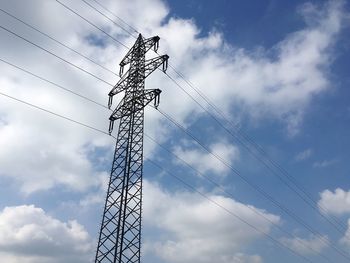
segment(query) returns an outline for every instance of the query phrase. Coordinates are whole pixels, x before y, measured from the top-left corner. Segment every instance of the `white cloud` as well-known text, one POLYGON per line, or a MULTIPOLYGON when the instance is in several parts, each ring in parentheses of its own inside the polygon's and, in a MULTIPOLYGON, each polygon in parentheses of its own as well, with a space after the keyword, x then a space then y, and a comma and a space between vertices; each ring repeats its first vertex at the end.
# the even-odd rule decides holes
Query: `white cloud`
MULTIPOLYGON (((152 232, 156 233, 160 230, 162 234, 155 240, 145 240, 145 253, 149 252, 153 252, 167 262, 180 262, 184 263, 195 262, 204 263, 215 262, 219 263, 240 262, 261 262, 260 256, 254 256, 244 255, 244 248, 253 241, 264 237, 263 235, 235 218, 226 211, 209 201, 193 193, 185 192, 168 193, 156 185, 146 182, 145 187, 144 210, 144 223, 146 228, 150 228, 152 232)), ((272 226, 271 222, 278 223, 280 222, 280 218, 263 210, 250 206, 240 203, 232 199, 221 196, 208 193, 209 198, 239 216, 265 233, 269 233, 272 226), (251 210, 256 210, 270 220, 270 222, 259 216, 251 210)))
POLYGON ((307 149, 297 154, 295 158, 298 161, 302 161, 307 159, 312 155, 312 151, 309 147, 309 149, 307 149))
MULTIPOLYGON (((331 48, 341 28, 341 22, 343 17, 342 6, 339 1, 333 1, 326 8, 313 14, 309 12, 304 15, 308 18, 317 17, 314 24, 310 24, 304 29, 290 34, 273 48, 276 54, 273 59, 268 55, 270 51, 260 51, 256 53, 226 44, 222 35, 215 33, 211 34, 205 39, 188 37, 189 31, 194 33, 199 31, 192 21, 187 25, 192 27, 191 31, 185 27, 185 34, 181 33, 184 27, 181 21, 171 21, 161 29, 169 33, 167 26, 173 31, 171 42, 166 41, 166 50, 175 55, 176 62, 197 86, 219 106, 226 110, 231 106, 247 112, 254 117, 265 118, 269 116, 286 120, 290 134, 295 134, 299 128, 305 107, 309 104, 313 96, 326 90, 329 86, 326 69, 330 66, 332 55, 331 48), (183 51, 178 55, 179 45, 183 51), (187 41, 191 44, 185 49, 187 41), (208 40, 213 38, 218 40, 214 41, 208 40), (208 42, 216 44, 211 46, 208 42), (174 23, 178 24, 175 28, 174 23)), ((194 106, 190 105, 191 101, 171 101, 169 107, 162 105, 177 113, 181 113, 189 108, 194 110, 194 106), (177 104, 176 109, 173 104, 177 104)), ((162 34, 166 37, 170 34, 162 34)), ((199 100, 199 96, 193 95, 199 100)))
POLYGON ((298 237, 292 238, 281 238, 281 242, 288 247, 299 253, 303 255, 317 254, 321 252, 329 246, 328 244, 329 240, 327 236, 315 236, 313 235, 308 238, 302 238, 298 237))
POLYGON ((333 192, 327 189, 320 193, 320 199, 318 202, 318 206, 323 208, 328 214, 341 215, 350 213, 350 191, 346 191, 340 188, 338 188, 333 192))
MULTIPOLYGON (((108 7, 129 21, 147 36, 159 34, 161 38, 161 53, 168 53, 172 64, 183 71, 213 102, 227 112, 238 116, 247 112, 253 118, 276 118, 286 122, 290 135, 298 132, 304 110, 314 95, 324 91, 329 87, 327 71, 332 61, 332 47, 341 29, 341 23, 344 16, 342 1, 332 1, 322 9, 318 10, 312 6, 304 7, 304 16, 307 20, 306 28, 288 35, 272 48, 276 54, 271 58, 271 50, 255 53, 225 42, 225 37, 219 32, 214 31, 204 36, 194 21, 171 17, 167 18, 170 10, 163 1, 157 0, 137 1, 108 1, 108 7), (237 112, 228 111, 232 107, 241 109, 237 112)), ((0 108, 1 123, 0 130, 0 175, 12 178, 18 183, 22 192, 29 193, 59 186, 76 191, 84 191, 101 184, 103 175, 91 161, 91 153, 102 148, 109 157, 114 143, 107 137, 33 110, 1 97, 0 108)), ((5 3, 4 8, 85 54, 97 60, 108 68, 115 69, 119 59, 123 57, 126 50, 107 39, 100 33, 53 1, 43 3, 39 1, 31 3, 16 0, 5 3), (103 39, 105 46, 95 46, 86 40, 88 36, 103 39)), ((109 112, 65 93, 0 63, 2 91, 102 129, 107 130, 109 112)), ((106 99, 110 87, 78 71, 1 30, 0 32, 3 47, 0 51, 0 56, 47 78, 103 103, 106 99)), ((147 86, 162 89, 161 107, 180 122, 188 125, 197 117, 196 113, 201 112, 189 98, 185 96, 162 73, 156 72, 148 79, 147 86)), ((4 25, 114 84, 117 78, 56 45, 2 14, 0 22, 4 25)), ((115 26, 107 25, 105 20, 80 2, 66 2, 73 8, 130 46, 134 40, 115 26)), ((170 129, 162 125, 160 114, 153 110, 148 110, 146 116, 146 132, 160 140, 166 140, 170 129)), ((155 146, 146 144, 146 152, 151 151, 155 146)), ((201 99, 194 93, 196 100, 201 99)))
MULTIPOLYGON (((113 147, 113 141, 107 137, 66 122, 45 113, 39 112, 5 98, 1 96, 0 109, 0 115, 6 120, 5 125, 0 127, 0 162, 1 170, 0 175, 12 178, 17 182, 21 191, 28 194, 40 190, 46 190, 58 186, 78 191, 85 191, 91 187, 99 185, 103 180, 104 173, 95 169, 96 161, 92 163, 90 157, 96 148, 109 149, 113 147)), ((37 80, 4 64, 0 63, 2 74, 0 80, 2 91, 6 93, 59 113, 103 129, 108 124, 100 116, 107 116, 108 112, 95 107, 63 92, 54 88, 48 84, 37 80)), ((84 93, 100 102, 104 101, 103 94, 107 89, 85 76, 78 75, 77 71, 60 63, 46 54, 1 31, 1 38, 5 47, 1 52, 0 57, 26 68, 53 81, 71 88, 77 93, 84 93), (90 85, 96 85, 93 90, 90 85)), ((101 52, 100 48, 90 46, 82 39, 92 30, 84 24, 78 22, 63 9, 54 2, 34 2, 22 8, 17 8, 21 1, 13 1, 5 4, 3 8, 31 23, 66 43, 86 54, 96 54, 101 52), (47 16, 47 10, 58 14, 59 20, 47 16)), ((56 47, 52 42, 33 33, 26 28, 2 14, 0 18, 3 25, 46 47, 56 53, 89 70, 93 70, 92 66, 75 55, 56 47)), ((101 55, 101 63, 108 64, 101 55)), ((94 73, 99 74, 98 67, 94 73)), ((108 51, 115 52, 109 47, 108 51)))
MULTIPOLYGON (((174 153, 186 162, 202 173, 206 173, 210 172, 217 175, 225 175, 229 171, 229 167, 228 167, 215 157, 211 154, 203 149, 202 150, 194 149, 188 144, 188 147, 179 145, 174 148, 174 153)), ((231 166, 233 163, 239 159, 239 152, 238 148, 230 144, 226 143, 214 143, 208 147, 212 153, 222 159, 226 163, 231 166)), ((184 164, 176 159, 177 163, 184 165, 184 164)))
POLYGON ((344 236, 340 241, 340 242, 350 248, 350 218, 348 221, 348 228, 344 236))
MULTIPOLYGON (((133 1, 107 1, 108 7, 140 30, 146 37, 159 34, 161 38, 161 53, 169 53, 171 64, 178 68, 218 106, 233 117, 245 114, 255 119, 274 118, 285 122, 291 136, 299 131, 305 109, 311 103, 313 96, 329 89, 330 85, 327 73, 332 64, 333 53, 332 48, 337 40, 345 13, 342 1, 332 1, 319 10, 313 5, 304 6, 302 10, 306 23, 304 29, 289 34, 269 50, 258 48, 258 52, 247 50, 225 41, 225 36, 214 30, 204 36, 195 21, 171 17, 167 18, 169 9, 163 0, 137 0, 133 1)), ((107 175, 96 169, 96 160, 105 158, 92 158, 97 151, 98 155, 111 156, 114 142, 107 137, 20 105, 0 96, 0 176, 10 177, 18 184, 21 191, 27 194, 60 186, 75 191, 87 191, 86 199, 81 200, 81 207, 100 202, 99 196, 88 192, 93 187, 104 185, 107 175)), ((262 237, 220 209, 188 192, 171 194, 146 183, 145 208, 145 226, 160 229, 164 242, 151 247, 161 258, 171 254, 173 262, 261 263, 262 259, 256 255, 247 255, 243 246, 262 237)), ((62 222, 47 215, 43 210, 30 206, 3 209, 0 219, 8 225, 1 229, 1 237, 6 236, 13 246, 0 239, 1 259, 9 263, 57 262, 51 255, 43 255, 38 246, 48 248, 47 253, 54 251, 65 251, 64 256, 72 255, 71 259, 61 258, 61 262, 79 262, 81 254, 86 256, 89 243, 86 231, 76 222, 62 222), (12 255, 20 248, 26 248, 26 254, 12 255)), ((54 1, 30 1, 15 0, 4 2, 2 7, 39 28, 117 72, 117 64, 127 51, 117 45, 60 6, 54 1), (105 46, 94 46, 86 40, 89 35, 103 40, 105 46)), ((1 91, 102 129, 107 129, 109 112, 67 94, 0 63, 0 81, 1 91)), ((0 30, 1 43, 0 57, 24 67, 102 103, 106 101, 109 87, 87 76, 0 30)), ((161 107, 183 124, 189 125, 201 112, 189 98, 185 96, 162 74, 155 72, 147 81, 147 88, 162 88, 161 107)), ((56 46, 51 42, 1 14, 0 24, 6 26, 114 84, 119 79, 83 60, 78 56, 56 46)), ((269 232, 272 224, 257 217, 246 205, 222 196, 210 194, 212 199, 235 212, 264 231, 269 232)), ((130 46, 135 41, 115 26, 107 25, 105 20, 78 1, 66 1, 82 14, 130 46)), ((160 121, 160 115, 152 110, 146 110, 146 132, 160 140, 166 140, 170 129, 160 121)), ((179 149, 192 158, 192 164, 204 167, 204 172, 225 173, 225 167, 215 162, 199 163, 193 156, 206 159, 207 155, 195 150, 179 149)), ((238 155, 233 146, 219 144, 211 146, 233 162, 238 155)), ((277 224, 280 217, 258 210, 277 224)), ((154 146, 147 145, 145 151, 151 151, 154 146)), ((199 96, 192 94, 199 101, 199 96)))
POLYGON ((84 227, 74 220, 66 222, 60 221, 46 214, 43 210, 32 205, 22 205, 24 206, 6 207, 0 212, 0 255, 2 259, 6 258, 6 262, 11 263, 17 263, 22 262, 29 263, 40 262, 44 263, 75 262, 87 262, 92 255, 93 247, 89 236, 84 227))
POLYGON ((14 123, 7 125, 0 130, 0 144, 2 148, 0 151, 0 164, 3 176, 13 176, 20 184, 22 192, 29 193, 39 190, 45 189, 49 189, 56 185, 68 186, 79 191, 85 190, 89 187, 100 184, 105 173, 94 171, 92 163, 88 159, 89 153, 84 145, 85 141, 78 141, 78 138, 69 138, 68 130, 63 129, 60 122, 53 123, 50 119, 45 116, 38 121, 41 122, 47 120, 50 124, 52 129, 58 128, 50 133, 42 133, 41 128, 41 124, 36 124, 32 122, 31 127, 25 127, 24 123, 14 123), (56 134, 60 132, 62 136, 56 134))

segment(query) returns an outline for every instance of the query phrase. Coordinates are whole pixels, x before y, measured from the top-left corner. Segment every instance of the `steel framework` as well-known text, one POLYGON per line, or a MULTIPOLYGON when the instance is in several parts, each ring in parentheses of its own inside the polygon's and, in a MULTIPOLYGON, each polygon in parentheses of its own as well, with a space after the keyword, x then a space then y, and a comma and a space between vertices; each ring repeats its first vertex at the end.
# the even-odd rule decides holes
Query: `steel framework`
POLYGON ((95 260, 95 263, 100 262, 127 263, 140 263, 141 234, 142 188, 143 166, 143 140, 144 118, 144 107, 152 101, 157 108, 161 91, 160 89, 145 90, 145 80, 153 71, 161 66, 164 73, 166 71, 169 57, 165 55, 146 60, 146 53, 152 48, 157 51, 159 44, 159 36, 146 39, 140 34, 135 43, 120 63, 120 74, 121 78, 109 93, 109 99, 108 106, 111 107, 113 96, 121 92, 125 92, 124 97, 113 112, 110 117, 109 133, 111 134, 113 129, 114 121, 120 119, 116 145, 104 209, 95 260), (129 70, 123 75, 124 66, 130 65, 129 70))

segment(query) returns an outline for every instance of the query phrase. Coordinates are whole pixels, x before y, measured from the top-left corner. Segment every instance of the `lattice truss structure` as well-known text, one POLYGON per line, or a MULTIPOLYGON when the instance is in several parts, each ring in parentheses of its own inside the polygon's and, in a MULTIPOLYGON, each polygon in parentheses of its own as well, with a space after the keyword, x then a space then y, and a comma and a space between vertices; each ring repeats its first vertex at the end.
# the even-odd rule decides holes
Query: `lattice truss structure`
POLYGON ((168 56, 164 55, 146 60, 146 53, 152 48, 157 51, 159 44, 159 36, 146 39, 140 34, 135 43, 120 63, 120 74, 121 78, 109 93, 109 107, 111 107, 113 96, 122 92, 126 92, 124 97, 113 112, 110 117, 109 133, 111 134, 113 129, 114 121, 120 120, 115 150, 103 215, 96 254, 95 262, 132 263, 140 263, 142 194, 143 158, 144 107, 153 101, 156 108, 159 103, 160 89, 145 89, 145 79, 160 66, 165 73, 168 63, 168 56), (130 65, 128 71, 123 75, 123 70, 125 65, 130 65))

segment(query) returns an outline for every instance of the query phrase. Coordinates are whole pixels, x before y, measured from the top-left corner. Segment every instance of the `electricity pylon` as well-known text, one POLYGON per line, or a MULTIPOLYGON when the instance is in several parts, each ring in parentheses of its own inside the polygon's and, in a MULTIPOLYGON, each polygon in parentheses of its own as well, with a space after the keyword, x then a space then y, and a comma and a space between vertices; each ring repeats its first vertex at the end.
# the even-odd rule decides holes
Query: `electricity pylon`
POLYGON ((120 122, 114 156, 103 214, 95 260, 95 263, 100 262, 127 263, 140 263, 141 233, 142 189, 143 159, 144 107, 153 100, 155 107, 158 107, 161 90, 157 89, 153 89, 149 90, 145 89, 145 80, 153 71, 161 66, 164 73, 166 71, 169 57, 165 55, 146 60, 145 55, 152 48, 157 51, 159 44, 159 36, 146 39, 140 34, 135 43, 120 63, 120 74, 121 78, 109 93, 109 99, 108 106, 111 107, 113 96, 121 92, 125 92, 124 97, 113 112, 110 117, 109 133, 111 134, 113 129, 114 121, 120 119, 120 122), (129 69, 123 76, 123 67, 129 64, 129 69))

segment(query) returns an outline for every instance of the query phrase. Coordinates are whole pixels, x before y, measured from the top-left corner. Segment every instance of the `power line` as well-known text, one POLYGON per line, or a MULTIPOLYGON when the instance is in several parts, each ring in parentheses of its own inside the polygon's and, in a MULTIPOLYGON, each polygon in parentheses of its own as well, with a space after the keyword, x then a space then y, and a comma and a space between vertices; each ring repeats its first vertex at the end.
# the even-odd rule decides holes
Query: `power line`
MULTIPOLYGON (((195 98, 191 95, 176 82, 171 76, 167 74, 168 77, 178 86, 190 97, 191 97, 193 101, 197 103, 202 109, 206 111, 206 109, 198 102, 197 102, 195 98)), ((121 25, 114 23, 111 19, 101 12, 95 9, 95 10, 103 16, 107 18, 116 25, 119 26, 121 25)), ((175 68, 171 66, 172 69, 187 82, 187 80, 182 76, 181 75, 175 68)), ((111 13, 107 8, 103 6, 95 0, 92 0, 97 3, 104 8, 104 9, 110 13, 111 13)), ((85 1, 85 0, 81 0, 90 6, 91 7, 93 7, 89 4, 85 1)), ((218 123, 222 125, 216 118, 215 119, 218 123)), ((210 103, 205 97, 203 98, 209 103, 210 103)), ((131 27, 130 25, 123 20, 127 25, 131 27)), ((121 18, 115 15, 117 18, 121 19, 121 18)), ((134 30, 137 32, 138 32, 136 29, 134 30)), ((131 34, 129 31, 127 32, 130 34, 131 34)), ((123 27, 122 29, 124 29, 123 27)))
POLYGON ((123 23, 125 24, 132 29, 135 33, 139 34, 140 32, 134 27, 129 24, 123 19, 119 16, 112 12, 102 4, 99 1, 95 0, 91 0, 97 4, 103 9, 119 20, 123 23))
MULTIPOLYGON (((71 11, 73 11, 73 13, 77 14, 78 16, 82 18, 90 24, 93 24, 85 19, 86 18, 81 17, 81 16, 69 8, 68 9, 71 11)), ((66 6, 60 2, 58 1, 56 2, 58 2, 67 8, 68 7, 66 6)), ((194 99, 190 94, 186 92, 187 94, 188 95, 192 97, 192 99, 194 99)), ((199 104, 205 111, 206 109, 204 107, 199 104)), ((169 76, 174 82, 174 78, 173 80, 168 74, 168 78, 169 76)), ((99 28, 94 25, 95 27, 99 29, 99 28)), ((105 33, 107 33, 103 31, 103 30, 101 31, 105 33)), ((108 33, 107 34, 108 36, 108 33)))
MULTIPOLYGON (((58 2, 59 2, 59 1, 58 0, 58 2)), ((84 2, 85 2, 85 1, 84 0, 84 2)))
POLYGON ((255 158, 261 162, 283 183, 292 191, 297 195, 308 205, 314 210, 325 220, 335 228, 339 233, 343 234, 343 229, 340 229, 338 225, 335 224, 331 221, 323 214, 303 196, 294 188, 282 177, 264 161, 260 158, 238 137, 222 124, 220 120, 210 112, 201 104, 187 91, 173 78, 167 73, 166 74, 170 80, 174 82, 176 86, 177 86, 186 94, 202 109, 213 119, 214 119, 219 126, 220 126, 228 133, 232 136, 245 147, 247 151, 251 153, 255 158))
POLYGON ((89 61, 94 64, 111 73, 117 76, 120 76, 114 72, 106 67, 88 57, 89 56, 84 55, 78 51, 72 48, 53 37, 44 32, 30 24, 24 21, 10 13, 0 8, 0 11, 4 13, 9 16, 25 25, 30 28, 43 35, 60 45, 89 61))
MULTIPOLYGON (((0 96, 1 95, 16 101, 31 107, 45 112, 55 116, 69 121, 74 123, 85 127, 98 132, 109 136, 109 133, 106 132, 102 130, 89 125, 73 119, 60 114, 54 112, 38 106, 28 102, 14 97, 2 92, 0 92, 0 96)), ((115 137, 111 135, 111 137, 115 138, 116 139, 115 137)))
MULTIPOLYGON (((1 61, 26 73, 38 78, 51 84, 65 91, 73 94, 74 95, 96 104, 101 107, 110 110, 105 106, 93 100, 64 87, 44 78, 30 72, 13 64, 6 61, 0 58, 0 62, 1 61)), ((180 160, 197 173, 199 174, 208 181, 212 183, 214 185, 218 187, 227 194, 233 197, 232 194, 228 193, 223 187, 214 181, 212 180, 207 176, 200 172, 180 157, 169 150, 163 146, 150 136, 149 135, 145 133, 145 137, 152 141, 163 149, 171 154, 180 160)), ((257 211, 248 206, 249 209, 261 216, 271 223, 275 225, 281 231, 287 234, 291 235, 293 235, 287 232, 272 221, 257 211)), ((310 249, 313 250, 312 246, 310 249)))
POLYGON ((52 85, 58 88, 70 93, 83 99, 93 103, 99 106, 108 110, 109 110, 109 108, 101 103, 100 103, 85 96, 75 92, 65 87, 47 79, 36 74, 23 68, 16 65, 5 60, 1 58, 0 57, 0 61, 11 66, 28 74, 35 77, 52 85))
POLYGON ((86 1, 84 0, 80 0, 83 2, 98 13, 107 19, 115 25, 120 28, 125 32, 131 36, 136 39, 138 37, 136 37, 130 32, 122 26, 116 22, 106 15, 104 14, 92 5, 86 1))
MULTIPOLYGON (((334 226, 333 223, 328 220, 328 218, 325 218, 323 214, 318 211, 317 206, 325 215, 327 211, 321 204, 321 206, 316 202, 300 183, 292 176, 279 164, 271 158, 263 148, 257 143, 246 133, 242 129, 238 129, 238 124, 232 123, 229 119, 206 95, 197 88, 196 88, 192 82, 186 79, 184 75, 177 70, 170 64, 169 65, 178 76, 184 80, 186 84, 190 87, 212 108, 236 131, 238 135, 242 136, 243 140, 245 140, 251 145, 260 153, 262 157, 265 157, 268 162, 274 167, 278 170, 300 191, 314 204, 311 204, 302 197, 299 192, 297 194, 301 199, 314 209, 327 221, 334 226)), ((247 147, 245 143, 240 140, 238 136, 235 135, 229 130, 225 127, 221 125, 221 126, 240 142, 255 158, 261 162, 273 173, 278 176, 274 170, 264 161, 257 156, 250 150, 247 147)), ((331 218, 345 229, 339 230, 342 231, 347 229, 347 225, 337 219, 338 218, 333 217, 331 218)), ((294 192, 296 190, 290 189, 294 192)))
POLYGON ((78 69, 93 77, 106 84, 113 87, 114 85, 106 81, 90 72, 86 70, 81 67, 76 65, 69 61, 46 49, 39 45, 31 41, 8 29, 0 25, 0 28, 17 37, 34 46, 57 58, 62 61, 77 69, 78 69))
MULTIPOLYGON (((206 112, 227 132, 242 144, 244 148, 266 167, 276 176, 292 191, 296 194, 307 204, 312 208, 322 217, 335 228, 340 234, 345 229, 340 229, 331 221, 324 215, 318 211, 317 207, 317 203, 311 197, 301 186, 297 184, 293 177, 291 177, 284 169, 284 174, 288 179, 292 181, 293 185, 299 190, 303 192, 316 206, 312 204, 308 201, 294 188, 273 170, 264 160, 259 157, 250 149, 248 145, 243 142, 239 137, 234 134, 221 123, 219 119, 218 119, 204 107, 190 94, 184 89, 168 74, 166 75, 180 88, 198 105, 206 112)), ((204 99, 206 103, 216 111, 222 117, 231 124, 234 129, 241 135, 243 131, 237 129, 237 125, 233 125, 229 120, 217 106, 211 102, 209 98, 203 93, 198 89, 177 70, 169 63, 170 68, 192 88, 198 94, 204 99)), ((95 2, 100 5, 103 9, 112 14, 116 17, 122 21, 127 25, 132 28, 133 27, 118 16, 109 11, 106 7, 102 5, 97 1, 93 0, 95 2)), ((255 142, 250 139, 246 140, 261 153, 267 154, 261 147, 257 147, 255 142)), ((116 25, 120 27, 120 25, 116 23, 104 14, 102 12, 95 10, 103 16, 107 18, 116 25)), ((268 161, 277 167, 272 159, 267 156, 268 161)), ((333 218, 339 224, 343 226, 343 228, 348 228, 342 223, 333 218)), ((323 212, 325 211, 322 207, 320 207, 323 212)), ((246 139, 248 135, 242 137, 246 139)), ((87 4, 85 0, 81 0, 84 2, 87 4)), ((132 34, 128 31, 127 31, 130 35, 132 34)), ((133 29, 138 32, 134 27, 133 29)))
POLYGON ((285 249, 297 256, 308 262, 312 262, 312 261, 284 244, 269 234, 261 230, 238 215, 219 203, 214 200, 207 195, 197 189, 173 173, 163 168, 157 163, 151 159, 147 159, 147 161, 154 165, 154 166, 170 175, 183 184, 189 189, 195 192, 204 198, 218 207, 222 209, 232 216, 251 228, 255 230, 257 232, 263 235, 268 239, 279 246, 280 247, 285 249))
MULTIPOLYGON (((305 189, 301 184, 299 184, 295 178, 289 174, 290 173, 279 164, 271 158, 268 155, 264 149, 251 138, 246 133, 242 132, 242 136, 244 137, 253 144, 254 144, 258 151, 262 152, 262 154, 265 154, 269 162, 279 170, 298 188, 299 188, 302 193, 317 207, 325 214, 323 215, 327 214, 327 209, 323 206, 315 201, 311 196, 305 189)), ((330 216, 332 220, 343 227, 346 232, 347 226, 346 224, 335 217, 334 216, 330 216)), ((239 134, 240 133, 242 131, 238 130, 239 134)))
MULTIPOLYGON (((1 61, 24 72, 40 79, 41 80, 45 81, 63 90, 88 101, 94 103, 103 108, 108 109, 107 107, 93 100, 64 87, 44 78, 17 66, 4 60, 0 58, 0 62, 1 61)), ((201 173, 181 158, 157 142, 150 136, 145 133, 145 136, 152 141, 158 145, 163 149, 170 153, 183 162, 188 166, 199 174, 204 178, 221 189, 222 190, 227 194, 232 196, 233 198, 232 194, 228 193, 224 188, 217 183, 206 176, 202 173, 201 173)), ((261 215, 263 217, 282 231, 288 234, 288 232, 287 232, 281 228, 276 224, 265 216, 261 215)), ((249 207, 252 211, 259 214, 257 211, 249 207)), ((312 247, 311 250, 313 250, 312 247)))
POLYGON ((62 89, 73 94, 74 95, 78 96, 84 99, 94 103, 106 109, 107 108, 103 105, 99 103, 84 96, 74 92, 66 88, 55 83, 37 75, 24 69, 17 66, 2 59, 0 59, 3 62, 12 66, 29 74, 38 78, 62 89))
MULTIPOLYGON (((234 197, 232 193, 228 192, 224 187, 212 179, 208 176, 201 172, 178 155, 173 152, 158 142, 153 138, 147 134, 145 133, 145 137, 147 138, 155 144, 159 146, 159 147, 173 156, 184 164, 191 169, 202 178, 203 178, 209 182, 216 187, 217 187, 224 193, 234 199, 242 203, 242 202, 238 200, 234 197)), ((258 216, 263 218, 267 221, 273 225, 278 229, 285 234, 292 237, 297 238, 297 236, 285 230, 262 213, 252 207, 248 205, 246 207, 258 216)), ((309 249, 320 256, 328 262, 332 262, 328 257, 322 254, 318 251, 301 240, 299 239, 295 239, 303 246, 309 249)))
POLYGON ((93 23, 75 11, 60 1, 58 0, 56 0, 56 2, 71 12, 79 17, 92 26, 102 32, 106 35, 112 39, 116 42, 124 47, 129 50, 129 47, 127 46, 123 43, 101 28, 97 26, 93 23))
POLYGON ((298 223, 305 227, 309 231, 315 235, 320 236, 322 241, 328 244, 341 255, 348 260, 350 260, 349 254, 345 252, 326 240, 322 238, 322 235, 318 231, 314 229, 308 224, 298 216, 280 203, 276 200, 269 194, 260 187, 249 180, 244 176, 236 169, 229 164, 225 160, 215 153, 213 152, 200 141, 185 128, 173 118, 171 116, 164 112, 158 107, 157 110, 166 118, 186 134, 200 146, 205 150, 211 155, 218 160, 228 168, 235 174, 241 178, 244 182, 254 189, 268 200, 275 206, 280 209, 286 214, 292 218, 298 223))
MULTIPOLYGON (((336 225, 316 209, 319 207, 323 212, 327 211, 322 206, 318 206, 317 202, 304 190, 300 184, 298 184, 294 178, 288 174, 288 172, 279 165, 275 163, 259 145, 246 135, 244 135, 243 131, 237 129, 236 125, 232 124, 229 120, 216 105, 212 103, 208 97, 198 89, 177 70, 170 64, 169 64, 176 74, 179 76, 193 89, 206 101, 209 106, 213 108, 216 112, 228 122, 232 125, 232 126, 239 134, 243 134, 243 138, 245 139, 263 155, 265 154, 268 161, 274 166, 280 170, 288 179, 292 181, 293 185, 305 195, 309 198, 314 205, 310 204, 303 196, 283 179, 264 161, 251 151, 247 145, 231 132, 213 115, 209 112, 199 103, 194 99, 195 98, 182 88, 180 86, 176 81, 167 74, 167 76, 200 106, 204 110, 212 117, 215 118, 216 122, 221 126, 240 142, 255 158, 261 162, 276 176, 291 190, 296 193, 299 197, 319 214, 324 219, 334 227, 340 233, 348 227, 344 223, 333 217, 332 217, 334 221, 341 225, 345 229, 339 229, 337 225, 336 225)), ((104 6, 97 1, 93 0, 95 2, 99 5, 106 11, 113 15, 122 21, 136 32, 139 31, 133 27, 118 16, 111 12, 104 6)), ((116 25, 120 27, 121 25, 117 24, 100 11, 97 11, 103 16, 107 18, 116 25)), ((86 4, 86 0, 81 0, 84 1, 86 4)), ((127 32, 131 34, 128 30, 127 32)))
MULTIPOLYGON (((292 253, 300 257, 306 261, 311 262, 313 262, 312 261, 293 250, 288 247, 267 233, 259 229, 252 224, 246 221, 245 220, 223 206, 211 199, 204 194, 200 192, 196 189, 181 179, 176 176, 171 174, 172 176, 176 178, 187 186, 201 195, 211 202, 215 203, 217 206, 229 213, 242 222, 246 224, 261 234, 262 234, 267 237, 272 241, 282 247, 288 250, 292 253)), ((51 114, 55 116, 69 121, 82 126, 96 131, 100 133, 110 136, 107 132, 104 132, 104 131, 89 125, 83 123, 62 115, 49 110, 43 108, 28 102, 14 97, 9 95, 2 92, 0 92, 0 96, 1 95, 34 108, 45 112, 51 114)), ((161 167, 152 161, 148 160, 149 161, 157 166, 162 169, 161 167)), ((114 139, 116 139, 116 137, 112 136, 114 139)))

